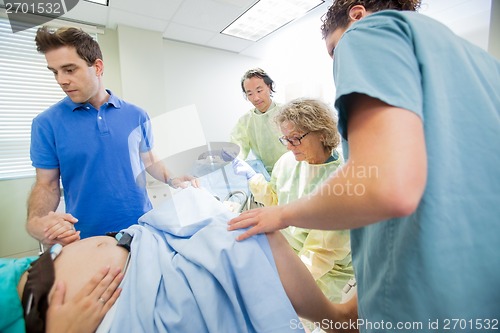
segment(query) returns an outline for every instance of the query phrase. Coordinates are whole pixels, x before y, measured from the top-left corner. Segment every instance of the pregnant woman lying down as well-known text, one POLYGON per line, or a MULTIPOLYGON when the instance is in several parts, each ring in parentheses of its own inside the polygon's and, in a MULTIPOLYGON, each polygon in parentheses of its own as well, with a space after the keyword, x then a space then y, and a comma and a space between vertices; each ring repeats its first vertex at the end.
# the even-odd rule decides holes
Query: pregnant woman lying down
POLYGON ((23 333, 25 317, 28 332, 71 332, 122 332, 126 331, 143 332, 279 332, 302 331, 299 316, 321 324, 326 331, 334 327, 333 321, 345 321, 356 316, 356 309, 351 309, 349 305, 336 305, 329 302, 317 286, 309 272, 278 232, 249 239, 243 242, 234 241, 239 232, 227 232, 227 222, 235 215, 202 189, 189 188, 179 192, 162 206, 140 217, 139 224, 126 229, 114 237, 104 236, 92 237, 67 245, 55 256, 57 249, 47 252, 34 262, 29 272, 24 272, 35 258, 1 259, 0 266, 2 276, 19 283, 16 293, 17 300, 1 305, 3 318, 4 309, 9 317, 0 321, 0 330, 16 327, 23 333), (54 279, 50 278, 50 267, 53 267, 54 279), (44 305, 44 300, 50 300, 50 305, 44 305), (25 305, 22 310, 20 298, 25 305))

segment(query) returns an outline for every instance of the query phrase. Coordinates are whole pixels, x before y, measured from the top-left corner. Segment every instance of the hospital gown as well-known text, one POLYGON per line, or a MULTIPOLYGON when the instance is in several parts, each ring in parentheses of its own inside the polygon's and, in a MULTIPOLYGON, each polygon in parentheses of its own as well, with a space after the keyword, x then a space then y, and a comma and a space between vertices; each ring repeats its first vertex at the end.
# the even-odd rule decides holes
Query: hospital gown
MULTIPOLYGON (((351 257, 349 231, 334 231, 312 230, 295 227, 289 227, 282 231, 290 244, 310 271, 323 292, 331 301, 340 302, 342 297, 342 290, 349 279, 353 277, 353 271, 351 257)), ((278 160, 272 173, 270 182, 265 181, 264 177, 258 174, 250 179, 249 185, 256 201, 268 206, 286 204, 313 192, 339 167, 341 161, 336 152, 337 160, 323 164, 310 164, 304 161, 297 161, 292 152, 288 152, 278 160)))
POLYGON ((298 318, 282 286, 266 236, 262 235, 238 243, 234 238, 243 231, 227 232, 227 221, 235 215, 203 189, 187 188, 174 195, 172 199, 141 217, 139 224, 124 230, 133 236, 130 262, 123 283, 123 290, 117 304, 110 332, 240 332, 290 332, 290 322, 296 322, 298 318))
POLYGON ((238 144, 241 150, 238 157, 246 160, 251 150, 258 160, 262 160, 267 171, 271 173, 274 165, 279 158, 287 151, 286 147, 281 144, 278 139, 281 135, 278 126, 274 123, 274 118, 279 111, 281 106, 278 104, 273 103, 267 111, 263 113, 254 108, 241 117, 238 121, 231 134, 231 142, 238 144))

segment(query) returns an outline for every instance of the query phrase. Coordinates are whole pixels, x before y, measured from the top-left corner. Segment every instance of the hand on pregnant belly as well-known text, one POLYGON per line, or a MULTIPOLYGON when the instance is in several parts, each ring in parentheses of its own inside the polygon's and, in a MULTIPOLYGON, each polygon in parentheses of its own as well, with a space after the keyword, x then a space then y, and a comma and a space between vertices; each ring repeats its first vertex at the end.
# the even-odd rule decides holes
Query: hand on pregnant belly
POLYGON ((46 320, 46 332, 94 332, 102 320, 105 315, 116 301, 122 290, 118 287, 123 278, 123 274, 119 267, 111 268, 107 267, 99 270, 75 295, 72 300, 65 300, 66 289, 67 287, 63 281, 56 281, 51 298, 46 320))

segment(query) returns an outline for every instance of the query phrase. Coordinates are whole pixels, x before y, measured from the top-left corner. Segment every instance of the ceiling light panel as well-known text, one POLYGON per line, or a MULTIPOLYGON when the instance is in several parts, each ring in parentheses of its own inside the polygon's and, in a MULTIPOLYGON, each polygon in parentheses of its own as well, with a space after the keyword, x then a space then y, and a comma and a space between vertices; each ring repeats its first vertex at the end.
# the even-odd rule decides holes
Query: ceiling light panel
POLYGON ((85 1, 93 3, 102 5, 107 6, 109 5, 109 0, 85 0, 85 1))
POLYGON ((222 31, 221 33, 253 41, 257 41, 286 24, 299 17, 323 3, 325 0, 260 0, 222 31))

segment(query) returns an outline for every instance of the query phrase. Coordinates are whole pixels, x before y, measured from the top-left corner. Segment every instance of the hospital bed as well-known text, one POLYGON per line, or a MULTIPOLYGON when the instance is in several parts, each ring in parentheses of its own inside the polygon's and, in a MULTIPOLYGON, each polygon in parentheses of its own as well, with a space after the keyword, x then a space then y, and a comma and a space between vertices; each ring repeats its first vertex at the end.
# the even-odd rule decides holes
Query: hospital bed
MULTIPOLYGON (((222 155, 223 151, 232 156, 237 156, 239 152, 239 147, 233 143, 225 142, 210 142, 210 143, 186 150, 163 159, 161 162, 165 164, 173 175, 191 175, 198 178, 200 185, 210 193, 218 200, 222 202, 233 212, 237 213, 260 206, 255 201, 249 189, 246 177, 234 174, 230 159, 225 161, 222 155)), ((173 189, 166 184, 157 180, 146 174, 146 185, 149 197, 153 207, 158 207, 166 200, 182 189, 173 189)), ((261 160, 246 161, 254 168, 256 172, 261 173, 269 180, 269 176, 261 160)), ((61 203, 57 210, 64 211, 64 198, 61 196, 61 203)), ((45 249, 42 243, 39 243, 39 254, 43 253, 45 249)))
POLYGON ((109 333, 129 331, 156 332, 225 332, 237 331, 252 333, 264 331, 282 333, 289 332, 290 321, 298 322, 298 317, 284 289, 276 270, 271 248, 263 235, 256 236, 236 246, 234 239, 238 232, 227 232, 226 221, 236 215, 223 207, 212 194, 202 189, 189 188, 177 192, 156 208, 141 217, 138 224, 127 228, 126 233, 132 237, 131 249, 121 285, 122 291, 119 299, 108 312, 97 329, 96 333, 109 333))
MULTIPOLYGON (((211 142, 211 143, 190 149, 161 160, 174 175, 191 175, 197 178, 201 186, 214 196, 217 200, 221 201, 234 212, 240 212, 258 206, 253 197, 249 189, 246 177, 235 174, 230 160, 228 160, 227 155, 237 156, 240 148, 236 145, 228 142, 211 142)), ((154 208, 158 206, 177 191, 171 188, 165 184, 150 177, 147 183, 148 193, 154 208)), ((248 162, 256 172, 261 173, 269 180, 269 176, 261 160, 252 160, 248 162)))
MULTIPOLYGON (((233 212, 241 211, 250 208, 251 197, 246 178, 234 174, 230 161, 222 161, 218 159, 220 153, 217 148, 200 153, 196 150, 197 157, 196 162, 191 170, 193 175, 198 177, 202 186, 215 198, 229 206, 233 212), (233 207, 227 202, 235 202, 233 207)), ((164 202, 176 193, 176 190, 172 191, 168 186, 162 183, 152 183, 147 185, 154 207, 161 207, 164 202)), ((116 308, 115 306, 98 331, 99 332, 107 332, 114 318, 116 308)), ((353 278, 346 286, 344 292, 349 299, 355 290, 356 283, 353 278)), ((264 170, 262 164, 258 162, 251 162, 250 164, 259 171, 264 170)), ((164 211, 171 213, 172 209, 163 207, 164 211)), ((192 210, 195 211, 199 208, 194 199, 193 201, 197 208, 192 210)), ((312 333, 318 333, 322 330, 316 330, 312 333)), ((170 165, 176 167, 175 163, 170 165)), ((185 216, 179 212, 178 215, 185 216)), ((187 162, 184 159, 183 163, 187 162)))

